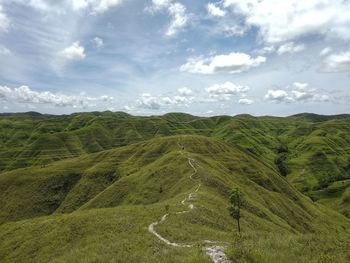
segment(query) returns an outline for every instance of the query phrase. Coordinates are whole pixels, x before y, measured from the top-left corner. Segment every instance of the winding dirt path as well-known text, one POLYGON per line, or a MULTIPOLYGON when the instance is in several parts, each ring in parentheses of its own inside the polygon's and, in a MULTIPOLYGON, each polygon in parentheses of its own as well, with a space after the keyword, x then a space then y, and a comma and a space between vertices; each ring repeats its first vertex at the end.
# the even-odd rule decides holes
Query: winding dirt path
MULTIPOLYGON (((207 240, 202 241, 208 245, 203 247, 202 250, 211 258, 214 263, 228 263, 230 262, 227 258, 224 252, 224 247, 217 245, 213 245, 220 242, 213 241, 207 240)), ((160 220, 152 223, 148 227, 148 231, 155 236, 160 240, 166 244, 173 247, 189 248, 195 246, 192 244, 183 244, 172 242, 162 236, 155 230, 155 226, 159 225, 165 221, 169 215, 168 212, 162 216, 160 220)), ((190 176, 191 180, 197 183, 199 181, 192 177, 197 174, 196 162, 195 160, 187 156, 186 156, 189 165, 193 170, 190 176)), ((196 194, 199 190, 201 186, 201 183, 199 183, 195 191, 187 195, 181 202, 182 205, 186 206, 186 203, 194 200, 196 194)), ((195 207, 193 203, 189 203, 187 207, 189 209, 177 212, 175 214, 180 214, 187 213, 194 209, 195 207)), ((181 155, 185 155, 181 149, 180 151, 181 155)), ((182 150, 183 146, 178 143, 182 150)), ((198 164, 197 166, 201 167, 198 164)))

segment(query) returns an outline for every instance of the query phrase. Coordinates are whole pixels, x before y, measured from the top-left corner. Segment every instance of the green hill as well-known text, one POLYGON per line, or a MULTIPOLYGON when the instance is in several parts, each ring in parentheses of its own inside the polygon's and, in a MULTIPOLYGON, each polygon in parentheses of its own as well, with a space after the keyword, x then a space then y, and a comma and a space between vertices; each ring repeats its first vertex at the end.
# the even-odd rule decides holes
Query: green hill
POLYGON ((202 249, 211 245, 204 240, 212 240, 225 249, 226 255, 234 262, 349 262, 350 220, 340 213, 349 216, 350 192, 349 117, 312 117, 301 115, 284 118, 241 115, 233 117, 221 116, 206 118, 177 113, 150 117, 136 117, 122 113, 97 112, 73 114, 66 116, 38 115, 13 115, 0 117, 1 150, 0 197, 0 262, 211 262, 202 249), (242 213, 242 237, 237 235, 235 222, 228 213, 230 190, 237 187, 242 190, 245 201, 242 213), (168 246, 147 230, 151 223, 160 220, 168 209, 170 213, 165 221, 155 226, 157 233, 174 243, 192 245, 186 248, 168 246), (194 208, 186 208, 190 201, 194 208))
POLYGON ((349 197, 350 161, 350 115, 327 116, 312 114, 300 114, 285 118, 269 117, 254 117, 249 115, 227 116, 220 116, 208 118, 198 117, 180 113, 173 113, 162 116, 142 117, 133 116, 120 112, 103 112, 81 113, 59 116, 35 114, 31 112, 24 114, 8 114, 0 116, 0 171, 7 171, 23 167, 38 166, 43 166, 59 160, 85 155, 159 137, 178 135, 200 135, 237 144, 274 166, 297 188, 315 200, 323 203, 350 217, 348 201, 349 197))

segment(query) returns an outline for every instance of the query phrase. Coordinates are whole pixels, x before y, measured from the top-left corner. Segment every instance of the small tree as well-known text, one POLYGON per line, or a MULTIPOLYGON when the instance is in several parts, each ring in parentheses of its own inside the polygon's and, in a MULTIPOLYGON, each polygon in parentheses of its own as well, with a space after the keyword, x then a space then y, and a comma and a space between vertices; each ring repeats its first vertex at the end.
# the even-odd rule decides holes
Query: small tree
POLYGON ((229 209, 231 217, 232 216, 237 222, 237 226, 239 234, 241 231, 240 225, 240 221, 241 215, 240 210, 243 205, 243 201, 242 194, 241 190, 238 188, 236 188, 232 190, 230 196, 230 201, 231 205, 229 209))

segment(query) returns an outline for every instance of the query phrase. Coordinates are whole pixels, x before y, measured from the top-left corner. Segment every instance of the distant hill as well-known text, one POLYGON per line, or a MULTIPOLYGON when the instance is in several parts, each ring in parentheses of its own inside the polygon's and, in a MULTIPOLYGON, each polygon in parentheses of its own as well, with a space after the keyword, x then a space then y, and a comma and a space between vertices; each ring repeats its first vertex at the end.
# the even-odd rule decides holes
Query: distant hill
POLYGON ((303 118, 311 121, 316 122, 325 121, 335 119, 346 119, 350 118, 350 114, 329 115, 321 115, 310 113, 303 113, 299 114, 293 115, 291 117, 303 118))
POLYGON ((32 117, 37 117, 42 116, 42 114, 34 111, 29 111, 31 112, 15 113, 0 113, 0 116, 8 116, 19 117, 23 116, 32 117))

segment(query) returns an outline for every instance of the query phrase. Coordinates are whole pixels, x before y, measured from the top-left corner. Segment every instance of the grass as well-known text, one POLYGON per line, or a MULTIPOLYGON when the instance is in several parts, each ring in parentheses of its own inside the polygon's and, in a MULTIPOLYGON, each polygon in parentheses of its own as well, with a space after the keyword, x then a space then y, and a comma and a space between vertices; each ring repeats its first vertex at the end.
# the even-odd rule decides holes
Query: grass
POLYGON ((294 262, 301 262, 330 263, 337 262, 342 263, 349 262, 350 258, 350 254, 348 248, 350 244, 348 239, 343 238, 326 236, 317 234, 308 234, 304 235, 292 234, 288 235, 275 233, 262 233, 251 232, 249 230, 241 236, 233 235, 232 239, 233 241, 231 245, 227 248, 227 253, 232 262, 254 262, 258 263, 281 262, 291 263, 294 262))
POLYGON ((0 229, 1 234, 0 241, 1 245, 0 256, 1 262, 125 262, 210 262, 207 257, 196 248, 190 249, 171 249, 146 232, 148 223, 154 220, 154 216, 160 215, 157 206, 147 208, 141 207, 127 207, 123 207, 75 212, 67 215, 56 215, 48 217, 44 217, 2 225, 0 229))
POLYGON ((350 220, 339 213, 349 216, 350 196, 349 167, 348 134, 349 124, 347 116, 330 118, 302 115, 285 118, 267 117, 258 118, 247 115, 202 118, 178 113, 149 117, 135 117, 121 113, 77 113, 69 116, 0 116, 0 163, 2 170, 0 177, 0 262, 211 262, 201 250, 204 240, 220 241, 233 262, 335 262, 349 262, 350 220), (241 188, 246 202, 242 212, 242 237, 237 236, 235 222, 228 213, 230 189, 241 188), (147 231, 149 223, 158 221, 165 212, 166 205, 170 207, 170 214, 166 221, 156 227, 157 232, 173 242, 194 244, 193 248, 170 248, 147 231), (181 200, 195 189, 200 182, 201 186, 193 203, 196 208, 185 214, 175 214, 184 209, 181 200), (189 179, 193 171, 188 163, 187 156, 196 159, 198 171, 194 180, 189 179), (286 176, 282 176, 280 164, 287 170, 286 176))

